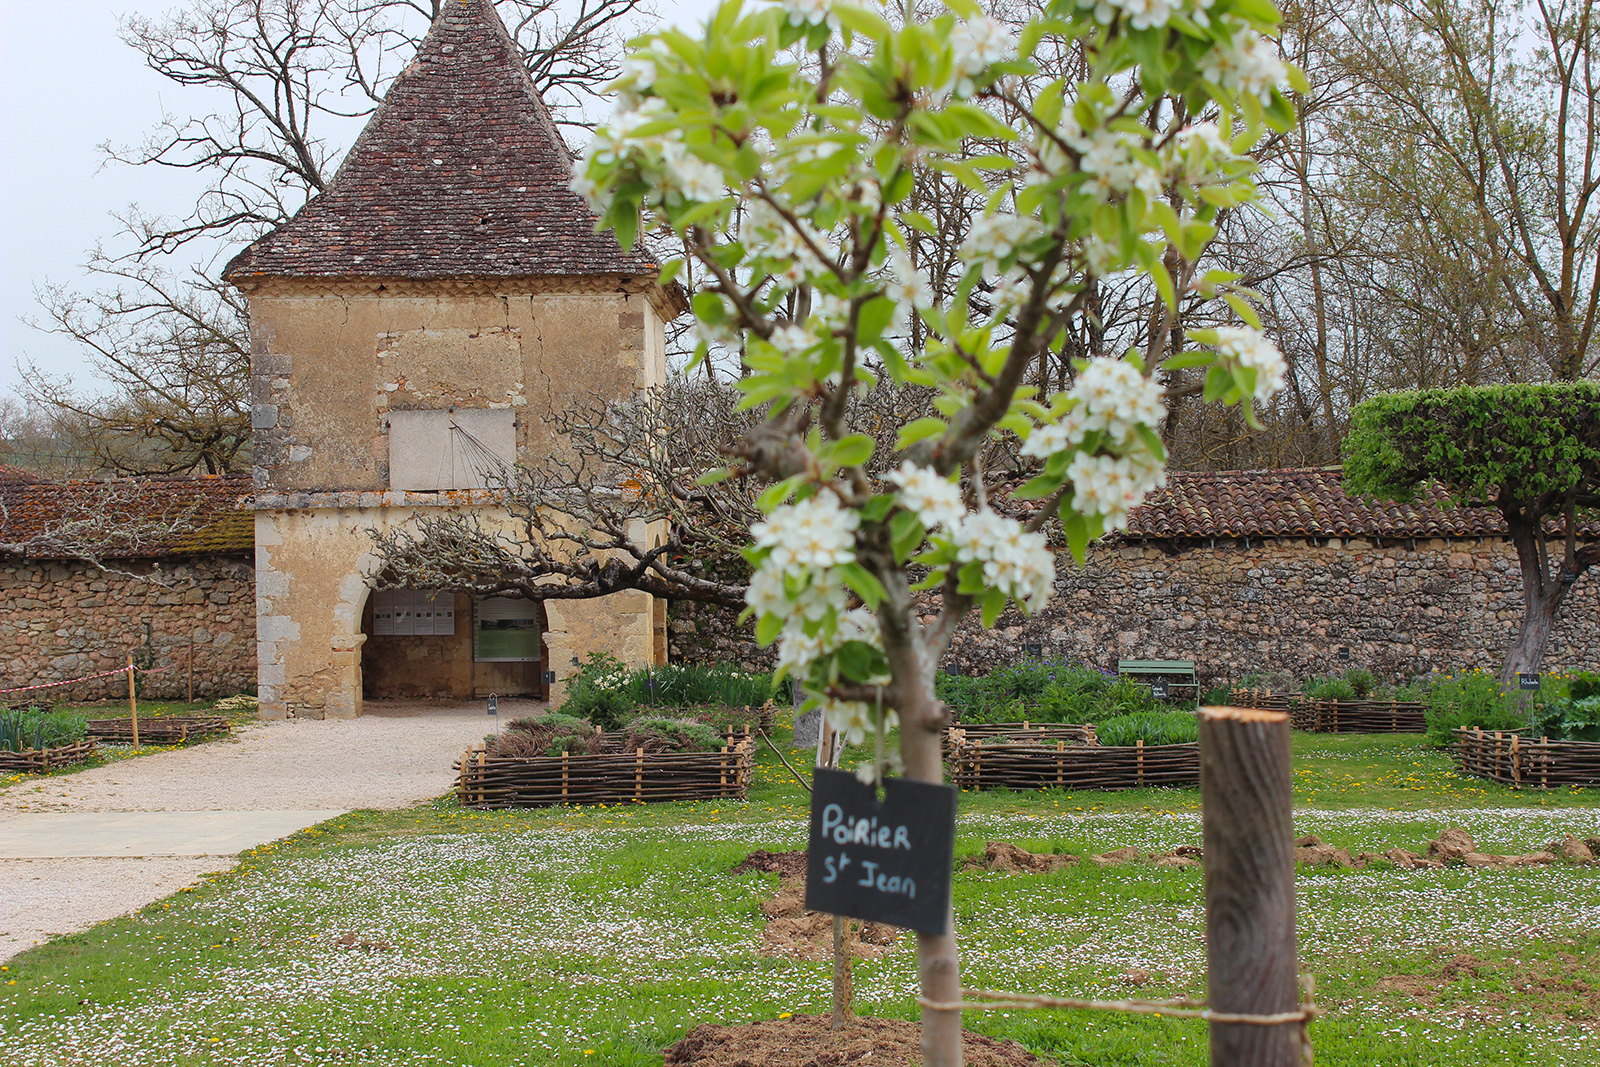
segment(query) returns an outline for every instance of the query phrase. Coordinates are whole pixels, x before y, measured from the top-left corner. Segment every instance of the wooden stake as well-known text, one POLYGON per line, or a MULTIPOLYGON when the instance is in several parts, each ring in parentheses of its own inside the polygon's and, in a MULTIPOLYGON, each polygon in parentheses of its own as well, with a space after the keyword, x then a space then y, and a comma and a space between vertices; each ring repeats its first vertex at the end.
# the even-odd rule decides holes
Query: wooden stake
POLYGON ((847 935, 848 931, 847 921, 843 916, 833 915, 833 960, 834 966, 830 1026, 830 1030, 841 1030, 853 1016, 853 982, 852 967, 848 949, 847 935))
MULTIPOLYGON (((1225 707, 1203 707, 1199 712, 1209 1006, 1216 1012, 1235 1014, 1293 1013, 1298 1006, 1290 740, 1290 716, 1281 712, 1225 707)), ((1209 1028, 1212 1067, 1297 1067, 1302 1061, 1301 1024, 1262 1025, 1214 1023, 1209 1028)))
POLYGON ((133 656, 130 652, 127 658, 128 692, 130 707, 132 745, 136 750, 139 746, 138 715, 135 682, 135 672, 133 656))

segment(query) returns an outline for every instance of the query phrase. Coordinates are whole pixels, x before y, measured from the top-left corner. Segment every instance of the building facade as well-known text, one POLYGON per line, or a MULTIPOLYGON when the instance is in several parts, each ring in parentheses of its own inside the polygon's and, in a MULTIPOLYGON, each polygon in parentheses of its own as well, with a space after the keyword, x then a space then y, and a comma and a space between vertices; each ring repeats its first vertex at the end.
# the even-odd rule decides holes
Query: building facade
POLYGON ((536 464, 564 446, 550 427, 551 414, 596 400, 618 398, 661 381, 665 373, 663 324, 680 309, 647 256, 623 250, 570 188, 572 159, 489 0, 461 0, 446 5, 411 65, 399 76, 327 191, 231 261, 224 276, 248 297, 251 319, 255 449, 255 521, 259 695, 264 716, 350 717, 361 713, 364 695, 466 698, 490 691, 552 696, 586 653, 601 650, 637 666, 665 658, 665 608, 639 592, 594 601, 508 604, 451 597, 446 607, 423 589, 374 598, 373 535, 436 509, 471 509, 482 523, 509 522, 493 488, 514 464, 536 464))

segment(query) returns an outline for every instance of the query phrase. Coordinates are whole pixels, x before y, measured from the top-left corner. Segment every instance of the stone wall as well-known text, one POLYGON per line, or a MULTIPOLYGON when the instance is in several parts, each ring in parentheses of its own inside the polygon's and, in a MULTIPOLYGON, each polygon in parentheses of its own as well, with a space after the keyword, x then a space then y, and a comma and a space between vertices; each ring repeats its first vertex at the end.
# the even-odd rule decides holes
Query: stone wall
MULTIPOLYGON (((255 613, 253 567, 246 557, 217 556, 163 561, 158 572, 149 562, 129 561, 117 567, 124 574, 106 573, 87 563, 38 561, 0 566, 0 689, 62 681, 122 667, 131 652, 141 664, 174 669, 144 677, 141 691, 150 698, 182 698, 186 693, 189 647, 194 642, 194 695, 208 699, 254 691, 256 683, 255 613), (143 579, 157 576, 164 585, 143 579)), ((56 700, 126 699, 126 676, 122 676, 40 691, 56 700)), ((27 694, 9 694, 0 701, 18 701, 27 694)))
MULTIPOLYGON (((1045 611, 1031 621, 1009 610, 986 632, 974 614, 957 637, 945 665, 978 674, 1021 656, 1033 644, 1044 654, 1114 670, 1119 658, 1194 660, 1206 683, 1228 682, 1247 672, 1286 669, 1300 677, 1362 666, 1387 679, 1470 666, 1498 666, 1523 617, 1519 574, 1514 549, 1504 540, 1330 541, 1219 541, 1096 545, 1081 569, 1064 553, 1058 560, 1057 593, 1045 611), (1348 662, 1338 658, 1341 646, 1351 651, 1348 662)), ((675 662, 770 662, 733 623, 735 613, 674 604, 671 628, 675 662)), ((1575 587, 1561 613, 1544 660, 1546 668, 1594 668, 1600 659, 1600 575, 1589 574, 1575 587)))

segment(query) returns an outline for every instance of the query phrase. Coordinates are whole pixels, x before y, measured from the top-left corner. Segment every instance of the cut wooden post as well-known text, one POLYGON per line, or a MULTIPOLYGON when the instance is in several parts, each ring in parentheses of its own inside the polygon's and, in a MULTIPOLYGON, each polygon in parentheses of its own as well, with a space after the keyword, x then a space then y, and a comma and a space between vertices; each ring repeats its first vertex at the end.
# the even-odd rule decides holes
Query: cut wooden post
POLYGON ((561 753, 562 779, 562 798, 565 803, 569 795, 569 754, 566 750, 561 753))
MULTIPOLYGON (((1199 711, 1209 1005, 1217 1013, 1273 1014, 1294 1012, 1299 1005, 1296 952, 1293 827, 1289 716, 1282 712, 1206 706, 1199 711)), ((1273 1025, 1212 1023, 1209 1029, 1212 1067, 1298 1067, 1302 1060, 1300 1023, 1273 1025)))
POLYGON ((1136 761, 1137 781, 1139 785, 1143 786, 1144 774, 1144 739, 1136 739, 1136 761))
POLYGON ((127 656, 128 693, 130 708, 130 716, 132 745, 136 750, 139 746, 138 716, 135 679, 135 670, 133 657, 131 653, 127 656))
POLYGON ((719 761, 719 791, 725 795, 727 783, 727 763, 728 747, 724 746, 721 750, 721 757, 719 761))
POLYGON ((470 804, 472 795, 470 789, 471 767, 471 759, 472 753, 470 748, 463 752, 460 764, 461 772, 458 787, 458 800, 464 806, 470 804))
POLYGON ((477 802, 481 806, 485 803, 486 771, 486 751, 480 748, 477 753, 477 769, 478 789, 477 802))
POLYGON ((1540 781, 1542 789, 1548 789, 1549 747, 1548 738, 1542 738, 1540 742, 1540 781))
POLYGON ((1509 756, 1511 768, 1511 773, 1515 788, 1521 789, 1521 768, 1519 755, 1519 735, 1511 734, 1509 756))
POLYGON ((1063 787, 1064 770, 1063 765, 1063 756, 1065 745, 1064 741, 1058 740, 1056 744, 1057 751, 1056 768, 1056 785, 1058 789, 1063 787))
POLYGON ((642 783, 645 749, 639 746, 636 750, 635 781, 635 795, 636 799, 642 800, 642 783))

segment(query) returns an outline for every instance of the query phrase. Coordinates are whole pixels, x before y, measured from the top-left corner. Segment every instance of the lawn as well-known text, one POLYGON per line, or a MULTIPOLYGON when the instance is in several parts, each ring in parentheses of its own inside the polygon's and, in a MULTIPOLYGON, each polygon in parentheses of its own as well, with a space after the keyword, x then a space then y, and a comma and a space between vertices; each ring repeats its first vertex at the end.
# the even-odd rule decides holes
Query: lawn
MULTIPOLYGON (((749 850, 803 847, 805 797, 774 758, 764 752, 750 803, 476 813, 442 802, 406 812, 352 814, 244 856, 238 867, 133 916, 25 953, 0 979, 0 1060, 10 1065, 371 1064, 660 1065, 660 1048, 694 1024, 827 1009, 829 965, 759 955, 762 899, 774 890, 775 875, 727 873, 749 850)), ((1328 1015, 1312 1025, 1319 1065, 1583 1065, 1600 1060, 1600 868, 1559 866, 1494 870, 1303 870, 1299 877, 1301 954, 1328 1015)), ((1198 870, 1082 864, 1049 875, 956 874, 955 902, 967 984, 1074 996, 1203 994, 1201 879, 1198 870)), ((1530 851, 1559 835, 1600 831, 1599 796, 1523 792, 1460 780, 1418 738, 1296 736, 1297 829, 1353 849, 1418 848, 1445 825, 1464 825, 1488 851, 1530 851)), ((1099 852, 1129 844, 1152 851, 1200 841, 1196 791, 964 795, 957 855, 1000 837, 1039 851, 1099 852)), ((1018 1012, 967 1016, 974 1030, 1014 1038, 1061 1064, 1204 1064, 1205 1028, 1194 1023, 1103 1014, 1018 1012)), ((909 943, 857 968, 857 1005, 868 1014, 910 1015, 916 968, 909 943)))

